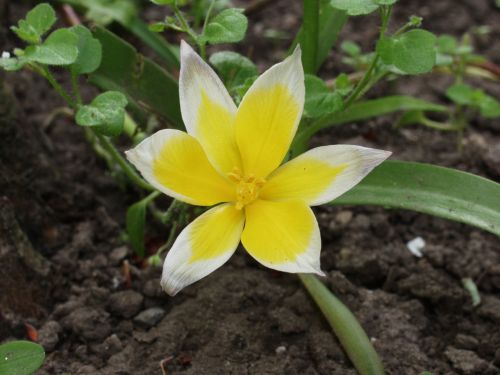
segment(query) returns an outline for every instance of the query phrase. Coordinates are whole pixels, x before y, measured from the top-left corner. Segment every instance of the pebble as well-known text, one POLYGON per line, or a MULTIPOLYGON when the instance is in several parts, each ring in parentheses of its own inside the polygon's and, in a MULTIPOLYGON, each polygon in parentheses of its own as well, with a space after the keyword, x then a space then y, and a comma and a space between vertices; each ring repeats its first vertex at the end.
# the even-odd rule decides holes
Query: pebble
POLYGON ((111 334, 111 327, 107 320, 108 315, 106 312, 88 307, 82 307, 73 311, 73 312, 63 319, 63 326, 67 327, 77 334, 88 340, 102 340, 111 334))
POLYGON ((484 162, 490 174, 494 177, 500 177, 500 144, 497 144, 496 146, 490 147, 484 156, 484 162))
POLYGON ((103 346, 104 351, 110 356, 120 352, 123 348, 123 345, 121 341, 116 334, 112 334, 104 341, 103 346))
POLYGON ((485 318, 489 319, 495 322, 500 324, 500 299, 492 296, 485 296, 482 300, 481 306, 477 310, 478 315, 485 318))
POLYGON ((43 346, 45 350, 49 352, 54 350, 57 345, 59 341, 59 334, 62 330, 62 329, 59 323, 55 321, 47 321, 38 331, 38 343, 43 346))
POLYGON ((143 296, 139 293, 135 291, 131 290, 125 290, 127 291, 122 291, 111 294, 108 304, 109 310, 116 315, 121 316, 125 318, 130 318, 135 315, 140 311, 143 301, 143 296))
POLYGON ((463 374, 484 374, 484 371, 488 369, 489 365, 486 361, 481 358, 474 352, 467 350, 463 350, 452 347, 447 347, 444 353, 446 357, 451 363, 454 369, 458 371, 463 374))
POLYGON ((278 346, 275 350, 276 354, 280 355, 281 354, 285 353, 287 349, 286 348, 285 346, 278 346))
POLYGON ((165 310, 159 307, 153 307, 139 313, 133 320, 136 323, 147 328, 155 326, 163 317, 165 314, 165 310))
POLYGON ((153 279, 146 281, 143 288, 143 293, 148 297, 154 298, 157 297, 162 297, 166 294, 165 293, 162 289, 160 283, 158 279, 153 279))
POLYGON ((114 265, 115 266, 120 264, 127 255, 128 253, 128 249, 126 246, 123 246, 113 249, 109 255, 109 261, 110 265, 114 265))
POLYGON ((463 334, 457 334, 456 338, 455 339, 456 344, 459 348, 466 349, 474 349, 478 347, 479 342, 475 337, 463 334))

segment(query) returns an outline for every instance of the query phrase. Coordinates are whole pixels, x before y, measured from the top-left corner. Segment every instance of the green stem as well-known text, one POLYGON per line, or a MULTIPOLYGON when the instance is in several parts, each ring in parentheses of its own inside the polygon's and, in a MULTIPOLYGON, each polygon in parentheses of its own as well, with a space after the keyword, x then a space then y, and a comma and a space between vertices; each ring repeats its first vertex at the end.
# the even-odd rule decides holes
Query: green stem
POLYGON ((112 157, 116 162, 122 169, 124 173, 128 176, 131 181, 138 186, 146 190, 153 191, 156 189, 149 184, 136 173, 135 171, 121 155, 115 147, 108 138, 94 131, 94 133, 101 145, 112 157))
POLYGON ((311 274, 298 274, 301 281, 309 293, 324 315, 358 372, 362 375, 383 375, 384 371, 382 363, 370 340, 357 320, 348 308, 319 281, 317 277, 311 274))
POLYGON ((304 43, 301 47, 303 48, 303 53, 302 57, 305 74, 314 74, 316 71, 318 51, 319 20, 319 0, 303 0, 303 27, 304 43))
POLYGON ((50 71, 47 66, 43 65, 41 66, 37 66, 36 68, 48 81, 51 85, 58 93, 67 103, 72 109, 76 110, 76 104, 69 94, 64 90, 64 89, 54 77, 50 71))
POLYGON ((78 75, 72 72, 71 73, 71 82, 73 94, 75 98, 78 105, 82 105, 83 103, 80 91, 80 89, 78 81, 78 75))

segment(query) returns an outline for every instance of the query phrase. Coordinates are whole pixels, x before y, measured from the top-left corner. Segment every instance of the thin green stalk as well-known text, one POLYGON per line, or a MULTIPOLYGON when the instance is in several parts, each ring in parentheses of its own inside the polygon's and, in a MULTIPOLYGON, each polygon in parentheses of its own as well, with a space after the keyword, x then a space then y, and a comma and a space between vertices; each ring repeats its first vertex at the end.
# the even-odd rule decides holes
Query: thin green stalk
POLYGON ((338 338, 349 357, 360 375, 383 375, 384 371, 382 363, 369 338, 351 311, 320 282, 317 277, 311 274, 297 274, 304 286, 320 309, 338 338))
POLYGON ((132 182, 138 186, 146 190, 153 191, 156 189, 149 184, 136 173, 135 171, 121 155, 115 147, 108 138, 96 132, 94 132, 102 147, 111 155, 118 165, 122 168, 123 172, 127 175, 132 182))
POLYGON ((316 71, 318 51, 319 20, 319 0, 303 0, 303 32, 304 42, 302 46, 303 50, 302 59, 305 74, 314 74, 316 71))
POLYGON ((47 66, 43 65, 41 66, 37 66, 36 68, 48 81, 51 85, 58 93, 67 103, 71 108, 75 110, 76 109, 76 105, 74 101, 71 97, 64 89, 55 78, 50 71, 47 66))
POLYGON ((78 75, 72 72, 71 73, 71 82, 73 94, 75 98, 78 105, 80 105, 83 103, 80 91, 80 89, 78 81, 78 75))

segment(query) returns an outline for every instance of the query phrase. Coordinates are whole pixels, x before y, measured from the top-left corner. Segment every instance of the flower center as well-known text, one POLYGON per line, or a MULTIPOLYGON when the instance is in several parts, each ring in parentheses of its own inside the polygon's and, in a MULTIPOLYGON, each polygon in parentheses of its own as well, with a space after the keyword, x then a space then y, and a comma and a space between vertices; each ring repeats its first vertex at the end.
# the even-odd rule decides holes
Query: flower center
POLYGON ((249 204, 258 198, 259 193, 260 189, 265 185, 266 180, 261 178, 257 178, 252 174, 244 176, 238 168, 234 168, 232 172, 228 173, 228 177, 236 184, 236 209, 241 210, 245 205, 249 204))

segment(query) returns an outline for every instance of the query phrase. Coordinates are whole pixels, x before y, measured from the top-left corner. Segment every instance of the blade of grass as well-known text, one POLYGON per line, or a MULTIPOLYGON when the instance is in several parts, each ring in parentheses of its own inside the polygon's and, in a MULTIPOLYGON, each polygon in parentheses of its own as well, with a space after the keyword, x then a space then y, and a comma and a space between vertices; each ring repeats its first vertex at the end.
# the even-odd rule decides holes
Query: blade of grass
POLYGON ((386 161, 369 174, 360 184, 330 203, 337 205, 343 204, 350 205, 379 205, 388 208, 408 209, 475 226, 500 236, 500 184, 490 180, 468 173, 448 168, 419 163, 396 161, 386 161))
POLYGON ((335 333, 352 362, 356 368, 360 375, 383 375, 384 371, 382 363, 371 342, 367 335, 356 318, 348 308, 329 290, 320 282, 316 276, 309 274, 298 274, 299 277, 304 286, 320 309, 335 333))

